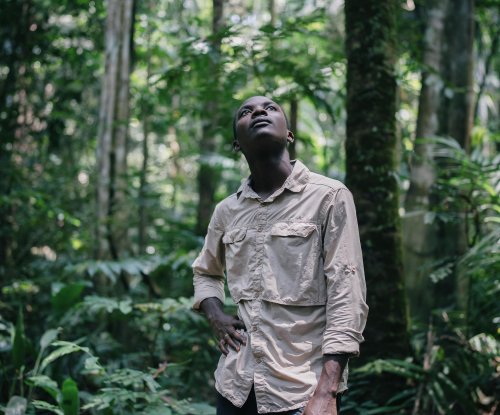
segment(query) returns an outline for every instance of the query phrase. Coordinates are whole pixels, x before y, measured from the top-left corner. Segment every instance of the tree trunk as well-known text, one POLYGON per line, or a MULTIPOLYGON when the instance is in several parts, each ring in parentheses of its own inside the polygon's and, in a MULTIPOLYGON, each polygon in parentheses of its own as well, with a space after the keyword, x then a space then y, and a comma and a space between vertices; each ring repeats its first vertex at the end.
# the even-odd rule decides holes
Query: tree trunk
POLYGON ((433 144, 427 140, 436 136, 439 129, 438 117, 441 95, 445 83, 441 77, 442 51, 447 4, 447 0, 434 3, 427 11, 427 18, 423 44, 423 62, 422 83, 419 102, 415 146, 410 168, 410 185, 405 202, 405 215, 403 219, 403 236, 405 280, 409 303, 410 315, 427 324, 428 314, 433 305, 433 287, 428 276, 431 264, 436 260, 436 252, 438 241, 436 223, 429 220, 429 215, 435 206, 431 201, 431 192, 436 180, 436 173, 433 158, 433 144))
MULTIPOLYGON (((147 240, 147 211, 146 207, 147 203, 147 197, 146 193, 147 187, 147 176, 149 157, 149 145, 148 141, 149 137, 149 116, 151 109, 147 95, 150 95, 151 61, 152 52, 151 47, 151 36, 152 28, 148 19, 148 26, 146 29, 146 46, 147 50, 146 54, 146 82, 145 95, 142 100, 142 114, 143 136, 142 149, 143 157, 140 175, 139 194, 138 200, 139 204, 139 210, 138 214, 139 218, 138 241, 138 251, 140 255, 145 253, 145 249, 147 240)), ((152 14, 151 2, 149 9, 152 14)))
MULTIPOLYGON (((473 122, 473 67, 474 57, 473 53, 474 33, 474 0, 458 0, 448 3, 448 14, 445 29, 445 37, 443 61, 444 65, 443 72, 448 87, 443 95, 439 116, 440 122, 439 135, 454 138, 466 152, 470 152, 472 126, 473 122)), ((468 244, 466 232, 466 218, 465 211, 467 207, 457 202, 451 212, 456 219, 452 221, 439 221, 437 225, 439 242, 436 253, 438 258, 454 261, 466 252, 468 244)), ((458 269, 453 269, 452 274, 436 287, 436 305, 440 307, 447 307, 452 304, 456 304, 464 308, 467 302, 468 283, 459 274, 458 269)), ((447 209, 439 194, 435 196, 442 212, 447 209)))
POLYGON ((97 153, 98 176, 97 181, 97 225, 96 234, 97 248, 96 257, 100 259, 111 258, 117 259, 127 245, 127 216, 124 207, 126 183, 126 166, 129 101, 130 52, 133 6, 133 0, 109 0, 106 22, 106 60, 101 97, 97 153))
POLYGON ((268 7, 270 15, 270 25, 273 27, 277 26, 276 25, 276 14, 275 1, 273 0, 268 0, 268 7))
POLYGON ((14 186, 16 174, 15 166, 13 162, 14 150, 17 141, 21 138, 18 134, 21 128, 19 119, 22 109, 21 98, 23 79, 26 75, 23 70, 27 62, 31 61, 32 50, 28 37, 33 34, 29 30, 31 15, 31 8, 28 2, 16 1, 18 2, 1 2, 0 21, 5 28, 3 34, 8 34, 4 40, 5 44, 11 44, 10 48, 5 48, 0 58, 0 65, 7 69, 0 78, 2 81, 0 85, 0 107, 5 116, 0 117, 0 131, 2 132, 0 142, 0 193, 5 200, 0 205, 0 268, 0 283, 8 283, 1 280, 7 269, 14 266, 13 251, 15 240, 13 228, 15 227, 14 210, 11 195, 14 186))
POLYGON ((223 0, 213 0, 212 41, 213 59, 211 63, 212 68, 211 73, 213 73, 209 87, 208 95, 213 98, 207 102, 206 107, 210 109, 209 118, 202 118, 202 138, 200 144, 200 164, 197 178, 199 198, 196 231, 200 235, 205 235, 215 204, 215 194, 220 178, 220 170, 213 161, 217 148, 217 135, 219 123, 217 95, 219 88, 219 67, 221 40, 220 33, 223 27, 223 0))
POLYGON ((351 0, 345 2, 346 30, 346 49, 348 62, 347 77, 347 128, 346 151, 346 182, 353 194, 356 202, 365 267, 370 315, 366 331, 363 355, 369 357, 403 357, 408 355, 409 348, 402 260, 400 222, 398 211, 399 196, 395 153, 397 142, 395 117, 397 88, 394 71, 395 57, 395 21, 396 5, 395 1, 380 2, 376 0, 351 0))
POLYGON ((432 308, 445 307, 457 303, 466 303, 467 293, 456 272, 437 284, 432 284, 428 277, 436 263, 456 258, 465 252, 467 245, 464 216, 462 207, 453 212, 459 219, 452 222, 431 219, 436 211, 447 209, 442 196, 435 188, 437 172, 433 160, 433 144, 419 141, 437 136, 452 137, 465 149, 469 151, 473 113, 472 78, 473 4, 471 0, 429 2, 428 18, 424 44, 422 87, 419 102, 415 149, 415 156, 412 162, 410 174, 410 186, 405 203, 404 234, 406 280, 412 316, 425 323, 432 308))
POLYGON ((492 38, 490 49, 485 59, 483 72, 478 92, 476 97, 474 110, 473 113, 474 120, 478 119, 479 108, 479 104, 484 91, 486 86, 487 81, 494 58, 497 56, 497 51, 500 39, 500 28, 492 28, 491 32, 491 40, 492 38))
POLYGON ((444 64, 445 62, 444 74, 446 81, 449 86, 443 97, 443 103, 441 116, 440 135, 453 137, 466 151, 470 151, 470 140, 473 121, 473 66, 474 58, 473 54, 474 32, 474 0, 457 0, 448 3, 448 15, 446 27, 445 55, 444 64))

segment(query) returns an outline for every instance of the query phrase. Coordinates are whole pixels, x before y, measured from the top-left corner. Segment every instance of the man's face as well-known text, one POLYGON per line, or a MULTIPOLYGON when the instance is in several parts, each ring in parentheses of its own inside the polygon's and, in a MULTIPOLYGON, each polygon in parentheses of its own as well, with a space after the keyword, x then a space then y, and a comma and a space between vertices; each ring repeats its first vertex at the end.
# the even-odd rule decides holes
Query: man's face
POLYGON ((236 114, 235 127, 236 136, 233 145, 236 150, 240 150, 246 155, 250 155, 265 152, 272 152, 282 150, 286 147, 287 142, 293 141, 293 134, 288 130, 286 118, 280 106, 273 101, 263 96, 255 96, 245 101, 238 110, 236 114))

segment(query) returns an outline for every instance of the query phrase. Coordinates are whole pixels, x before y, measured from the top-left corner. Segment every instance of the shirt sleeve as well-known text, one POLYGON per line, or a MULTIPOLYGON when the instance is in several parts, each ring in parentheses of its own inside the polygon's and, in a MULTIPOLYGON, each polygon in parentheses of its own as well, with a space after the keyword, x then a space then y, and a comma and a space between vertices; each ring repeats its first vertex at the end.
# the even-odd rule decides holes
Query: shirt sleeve
POLYGON ((322 348, 323 354, 350 354, 355 356, 359 354, 359 345, 363 340, 362 332, 365 326, 368 312, 368 307, 366 303, 366 289, 361 248, 355 208, 351 192, 344 187, 335 191, 330 203, 326 206, 323 249, 324 267, 327 288, 326 323, 322 348))
POLYGON ((200 303, 205 299, 211 297, 216 297, 224 303, 225 299, 224 284, 225 280, 224 271, 225 267, 224 250, 224 246, 222 243, 223 230, 219 224, 220 206, 218 205, 215 210, 208 227, 207 236, 206 234, 204 245, 200 253, 192 265, 193 272, 194 300, 193 309, 200 309, 200 303))

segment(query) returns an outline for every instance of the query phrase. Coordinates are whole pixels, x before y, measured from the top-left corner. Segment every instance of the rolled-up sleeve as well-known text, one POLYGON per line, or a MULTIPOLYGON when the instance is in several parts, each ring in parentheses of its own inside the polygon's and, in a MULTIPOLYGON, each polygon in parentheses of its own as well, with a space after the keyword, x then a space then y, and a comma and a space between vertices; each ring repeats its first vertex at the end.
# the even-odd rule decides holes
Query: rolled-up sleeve
POLYGON ((222 242, 223 231, 220 225, 218 216, 220 215, 220 207, 217 206, 211 219, 205 239, 204 245, 200 253, 192 265, 193 273, 194 295, 194 300, 193 309, 199 309, 201 302, 205 299, 211 297, 215 297, 219 299, 224 303, 225 298, 224 287, 224 283, 225 279, 224 274, 225 263, 224 258, 224 246, 222 242))
POLYGON ((323 251, 324 267, 327 289, 326 322, 322 350, 323 354, 344 354, 359 355, 359 344, 364 340, 362 334, 365 325, 368 312, 368 307, 366 303, 366 288, 359 234, 354 203, 352 195, 348 189, 342 188, 333 192, 330 202, 326 205, 325 212, 323 251))

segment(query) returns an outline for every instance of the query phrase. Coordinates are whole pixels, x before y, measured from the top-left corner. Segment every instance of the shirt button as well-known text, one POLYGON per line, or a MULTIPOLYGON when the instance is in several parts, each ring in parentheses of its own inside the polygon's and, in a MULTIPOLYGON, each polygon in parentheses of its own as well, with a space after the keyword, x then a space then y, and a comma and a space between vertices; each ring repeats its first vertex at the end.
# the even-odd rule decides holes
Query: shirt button
POLYGON ((262 362, 262 359, 259 357, 255 359, 255 362, 259 364, 262 362))

